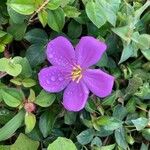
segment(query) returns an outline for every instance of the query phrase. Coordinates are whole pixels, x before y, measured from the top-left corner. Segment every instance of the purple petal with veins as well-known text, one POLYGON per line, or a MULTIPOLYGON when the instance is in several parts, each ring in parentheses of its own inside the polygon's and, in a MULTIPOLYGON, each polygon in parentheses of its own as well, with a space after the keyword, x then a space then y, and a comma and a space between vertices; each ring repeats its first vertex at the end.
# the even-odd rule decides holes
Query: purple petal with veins
POLYGON ((111 93, 114 82, 114 77, 104 72, 99 69, 87 69, 85 73, 84 74, 84 79, 83 79, 85 83, 91 92, 100 97, 105 97, 109 95, 111 93))
POLYGON ((67 78, 68 74, 69 71, 65 71, 67 70, 59 66, 55 67, 57 66, 50 66, 52 67, 48 67, 41 70, 38 75, 39 79, 39 82, 43 89, 49 92, 59 92, 63 90, 68 84, 71 80, 72 79, 67 78))
POLYGON ((67 87, 64 92, 63 99, 63 104, 66 109, 70 111, 78 111, 84 108, 85 105, 88 97, 89 91, 85 84, 82 82, 78 83, 78 84, 74 82, 71 82, 67 87))
POLYGON ((65 67, 65 66, 69 67, 69 65, 73 65, 75 58, 75 54, 74 49, 72 45, 69 40, 64 37, 60 36, 56 38, 55 39, 50 41, 47 46, 47 52, 46 50, 47 56, 47 58, 52 65, 57 66, 61 66, 65 67))
POLYGON ((84 38, 83 36, 75 48, 76 52, 75 50, 76 54, 77 62, 81 67, 86 68, 91 66, 97 63, 102 56, 105 51, 107 46, 106 45, 106 44, 90 36, 85 36, 84 38))

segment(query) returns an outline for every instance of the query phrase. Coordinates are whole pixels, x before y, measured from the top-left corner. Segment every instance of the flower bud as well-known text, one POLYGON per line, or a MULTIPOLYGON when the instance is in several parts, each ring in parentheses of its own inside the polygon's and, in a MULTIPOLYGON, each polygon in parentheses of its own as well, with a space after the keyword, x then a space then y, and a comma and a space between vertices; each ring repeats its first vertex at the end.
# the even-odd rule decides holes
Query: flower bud
POLYGON ((26 102, 24 105, 24 110, 25 108, 26 112, 30 112, 30 113, 34 111, 35 111, 36 107, 34 103, 30 102, 26 102))

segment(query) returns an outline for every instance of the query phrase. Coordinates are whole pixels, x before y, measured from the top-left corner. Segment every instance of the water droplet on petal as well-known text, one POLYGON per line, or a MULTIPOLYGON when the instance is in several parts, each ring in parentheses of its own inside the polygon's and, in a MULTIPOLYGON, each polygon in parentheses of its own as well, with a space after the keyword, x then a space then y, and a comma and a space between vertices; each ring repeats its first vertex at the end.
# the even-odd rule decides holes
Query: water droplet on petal
POLYGON ((45 81, 47 82, 45 83, 50 84, 50 81, 48 80, 45 81))
POLYGON ((47 55, 50 57, 48 58, 53 58, 53 55, 51 54, 47 55))
POLYGON ((62 59, 58 59, 59 62, 63 62, 62 59))
POLYGON ((52 80, 50 81, 56 81, 56 77, 54 76, 53 75, 50 79, 52 80))
POLYGON ((63 77, 59 77, 58 80, 61 81, 63 80, 63 77))
POLYGON ((69 91, 68 90, 67 95, 71 95, 72 93, 73 92, 69 91))

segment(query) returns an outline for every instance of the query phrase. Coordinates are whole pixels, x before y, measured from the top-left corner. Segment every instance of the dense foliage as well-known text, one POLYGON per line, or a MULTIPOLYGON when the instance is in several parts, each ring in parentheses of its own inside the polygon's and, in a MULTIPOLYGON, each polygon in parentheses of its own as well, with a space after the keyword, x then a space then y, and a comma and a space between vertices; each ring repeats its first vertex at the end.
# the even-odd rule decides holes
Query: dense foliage
POLYGON ((150 12, 148 7, 150 6, 150 0, 54 0, 0 0, 0 150, 35 150, 39 149, 58 150, 131 150, 147 150, 150 148, 149 144, 150 138, 150 37, 149 33, 150 29, 150 12), (75 46, 81 37, 86 35, 90 35, 105 42, 108 47, 102 58, 94 67, 104 70, 115 77, 115 83, 112 94, 102 100, 91 93, 85 108, 79 112, 70 112, 64 109, 62 103, 62 92, 58 93, 49 93, 43 90, 39 84, 38 77, 39 70, 44 67, 50 65, 46 59, 45 49, 48 41, 60 35, 67 37, 75 46))

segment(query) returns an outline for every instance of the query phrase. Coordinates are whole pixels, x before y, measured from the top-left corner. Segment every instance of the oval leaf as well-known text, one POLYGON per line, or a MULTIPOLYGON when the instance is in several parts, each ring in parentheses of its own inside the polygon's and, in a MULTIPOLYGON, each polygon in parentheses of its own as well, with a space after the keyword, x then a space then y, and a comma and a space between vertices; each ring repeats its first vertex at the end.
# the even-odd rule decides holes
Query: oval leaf
POLYGON ((25 118, 25 123, 26 127, 25 131, 26 133, 30 133, 33 129, 35 126, 36 122, 36 118, 34 114, 30 113, 26 113, 25 118))
POLYGON ((59 8, 55 10, 50 10, 46 11, 48 12, 48 25, 55 31, 60 32, 61 31, 63 27, 65 22, 65 18, 63 10, 60 8, 59 8))
POLYGON ((24 98, 23 93, 22 92, 15 89, 8 88, 6 89, 2 89, 1 92, 2 94, 2 98, 7 105, 11 107, 18 107, 22 102, 24 98))
POLYGON ((77 149, 74 143, 69 139, 62 137, 58 137, 53 143, 48 146, 48 150, 67 150, 69 147, 69 150, 77 150, 77 149))
POLYGON ((0 141, 6 140, 7 139, 11 137, 14 133, 21 125, 24 119, 24 111, 21 111, 15 116, 1 128, 0 129, 0 141))
POLYGON ((49 93, 43 90, 42 90, 38 96, 36 97, 35 104, 36 104, 42 107, 47 107, 51 105, 52 105, 52 104, 56 98, 56 95, 54 94, 49 93))
POLYGON ((24 15, 28 15, 32 14, 35 10, 35 0, 10 0, 8 4, 9 4, 9 6, 17 12, 24 15))

